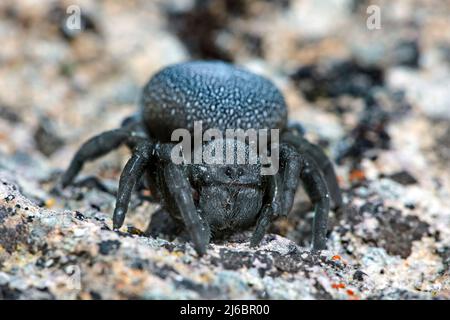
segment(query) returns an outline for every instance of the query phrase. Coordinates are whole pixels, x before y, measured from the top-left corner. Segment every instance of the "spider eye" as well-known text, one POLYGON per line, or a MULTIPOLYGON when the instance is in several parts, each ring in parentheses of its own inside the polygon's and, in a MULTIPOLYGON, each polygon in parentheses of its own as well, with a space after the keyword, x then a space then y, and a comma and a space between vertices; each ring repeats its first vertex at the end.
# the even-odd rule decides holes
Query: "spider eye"
POLYGON ((232 169, 229 167, 227 167, 225 171, 225 174, 229 177, 233 176, 232 175, 232 169))
POLYGON ((239 168, 237 172, 237 175, 240 176, 244 175, 244 170, 241 168, 239 168))

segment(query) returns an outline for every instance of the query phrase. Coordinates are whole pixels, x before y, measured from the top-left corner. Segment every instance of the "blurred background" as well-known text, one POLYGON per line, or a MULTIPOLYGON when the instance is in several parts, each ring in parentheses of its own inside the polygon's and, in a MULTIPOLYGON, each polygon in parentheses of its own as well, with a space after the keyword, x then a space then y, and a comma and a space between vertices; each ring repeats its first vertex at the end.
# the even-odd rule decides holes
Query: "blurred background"
MULTIPOLYGON (((0 151, 3 156, 24 158, 30 154, 61 169, 66 166, 76 147, 93 134, 118 126, 122 119, 136 110, 135 103, 141 88, 151 75, 166 65, 192 59, 220 59, 244 66, 273 80, 286 96, 292 118, 303 122, 311 138, 322 144, 339 163, 350 160, 348 169, 359 168, 364 158, 374 159, 379 154, 378 149, 388 150, 393 143, 402 145, 406 160, 411 161, 417 148, 422 148, 427 159, 436 156, 427 168, 433 171, 440 162, 444 164, 449 160, 450 76, 450 2, 437 0, 393 1, 322 0, 317 1, 297 0, 263 1, 239 0, 120 1, 63 1, 3 0, 0 5, 0 151), (81 30, 68 30, 67 23, 73 12, 66 10, 72 5, 79 7, 81 16, 81 30), (390 131, 401 131, 400 138, 392 142, 390 131), (376 10, 380 13, 380 21, 373 21, 376 10)), ((113 176, 123 163, 123 152, 112 156, 112 162, 103 162, 92 168, 97 175, 113 176)), ((396 158, 387 170, 395 171, 403 168, 402 158, 396 158)))
MULTIPOLYGON (((229 61, 266 76, 275 82, 286 97, 291 119, 303 122, 310 140, 319 143, 334 161, 346 201, 359 209, 357 217, 332 217, 334 249, 351 255, 358 263, 361 256, 356 253, 359 242, 384 248, 390 254, 407 258, 413 250, 411 242, 429 236, 431 242, 423 242, 413 261, 435 261, 426 254, 436 249, 442 263, 450 264, 450 174, 448 164, 450 160, 450 1, 434 0, 377 1, 373 0, 283 0, 276 1, 228 0, 82 1, 2 0, 0 4, 0 168, 21 179, 25 192, 43 206, 54 206, 111 212, 115 200, 112 196, 94 205, 80 199, 71 204, 56 202, 48 192, 79 146, 92 135, 117 127, 125 117, 136 111, 136 102, 141 88, 156 71, 169 64, 195 59, 211 59, 229 61), (81 30, 72 30, 66 25, 73 12, 66 12, 70 5, 80 9, 81 30), (379 210, 380 206, 396 208, 396 212, 379 210), (343 227, 360 223, 359 230, 343 227), (349 238, 343 237, 348 231, 353 235, 349 238), (364 221, 367 213, 374 215, 364 221)), ((82 176, 95 175, 111 185, 117 185, 119 173, 130 154, 125 147, 85 167, 82 176)), ((289 223, 280 223, 272 230, 306 246, 309 242, 310 222, 301 222, 294 214, 289 223)), ((149 218, 147 207, 132 206, 127 223, 144 230, 149 218)), ((306 206, 307 199, 299 194, 296 207, 306 206)), ((436 270, 419 270, 436 276, 436 270)))

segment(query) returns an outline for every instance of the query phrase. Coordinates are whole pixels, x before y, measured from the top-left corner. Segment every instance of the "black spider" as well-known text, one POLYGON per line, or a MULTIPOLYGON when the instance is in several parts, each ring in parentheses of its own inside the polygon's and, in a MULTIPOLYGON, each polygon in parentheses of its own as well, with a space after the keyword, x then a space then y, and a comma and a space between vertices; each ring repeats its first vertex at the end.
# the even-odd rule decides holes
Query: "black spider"
MULTIPOLYGON (((198 61, 178 64, 163 69, 152 78, 144 88, 140 100, 140 112, 124 121, 121 128, 102 133, 86 142, 75 155, 61 182, 64 188, 72 182, 86 161, 95 159, 125 143, 133 152, 121 175, 112 225, 116 230, 122 226, 133 189, 143 181, 162 206, 161 210, 153 215, 149 230, 158 230, 162 226, 154 224, 162 220, 169 224, 180 223, 185 227, 199 255, 204 254, 212 235, 224 234, 256 225, 250 244, 258 246, 271 221, 278 217, 287 216, 293 205, 294 196, 300 179, 315 208, 312 245, 315 250, 325 249, 326 245, 327 222, 331 199, 336 208, 342 205, 341 194, 332 164, 321 149, 304 138, 301 124, 287 122, 287 108, 283 97, 276 87, 267 79, 226 63, 198 61), (170 159, 174 143, 170 141, 172 132, 179 127, 193 131, 194 121, 203 121, 203 131, 210 128, 225 129, 280 129, 279 158, 279 171, 274 175, 260 175, 261 164, 228 164, 216 165, 194 164, 176 164, 170 159)), ((235 148, 249 152, 248 144, 232 140, 235 148)))

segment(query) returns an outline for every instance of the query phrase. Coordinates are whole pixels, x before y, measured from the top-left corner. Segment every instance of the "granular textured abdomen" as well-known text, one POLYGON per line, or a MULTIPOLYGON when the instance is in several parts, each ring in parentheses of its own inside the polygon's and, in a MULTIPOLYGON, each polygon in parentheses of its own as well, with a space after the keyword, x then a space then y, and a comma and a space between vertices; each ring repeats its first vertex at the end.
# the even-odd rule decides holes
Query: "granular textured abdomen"
POLYGON ((197 61, 173 65, 162 70, 153 77, 144 88, 140 102, 143 120, 144 124, 151 135, 161 141, 170 141, 171 132, 178 128, 185 128, 192 131, 194 126, 194 121, 202 121, 203 130, 214 128, 221 129, 265 129, 283 128, 287 120, 287 108, 283 97, 277 88, 267 79, 226 63, 197 61))

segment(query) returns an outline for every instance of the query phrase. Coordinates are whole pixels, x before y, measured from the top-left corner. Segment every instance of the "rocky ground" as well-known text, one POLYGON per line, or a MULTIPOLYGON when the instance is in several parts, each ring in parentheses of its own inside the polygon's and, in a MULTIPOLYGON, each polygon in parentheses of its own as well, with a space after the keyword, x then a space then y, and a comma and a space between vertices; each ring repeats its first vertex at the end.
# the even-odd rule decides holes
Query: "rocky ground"
MULTIPOLYGON (((450 292, 450 92, 450 4, 437 0, 401 1, 250 1, 173 1, 61 1, 3 0, 0 4, 0 222, 0 299, 91 299, 144 298, 195 299, 199 298, 250 299, 449 299, 450 292), (115 199, 112 194, 88 187, 72 186, 56 196, 51 190, 80 144, 92 135, 118 126, 122 119, 133 112, 140 88, 152 74, 165 65, 196 58, 232 61, 271 78, 283 92, 289 105, 291 118, 303 122, 310 140, 319 143, 335 162, 347 206, 346 211, 331 213, 328 249, 319 255, 309 252, 312 214, 307 196, 299 189, 294 210, 286 221, 277 221, 258 249, 251 249, 248 242, 250 231, 210 245, 205 256, 198 258, 189 241, 144 237, 143 232, 157 206, 134 196, 124 227, 118 232, 111 231, 111 215, 115 199), (66 7, 77 3, 82 11, 83 32, 74 33, 64 27, 66 7), (379 5, 382 15, 381 30, 368 30, 366 9, 371 4, 379 5)), ((113 191, 117 186, 118 176, 129 154, 125 147, 87 166, 79 179, 97 175, 113 191)))

